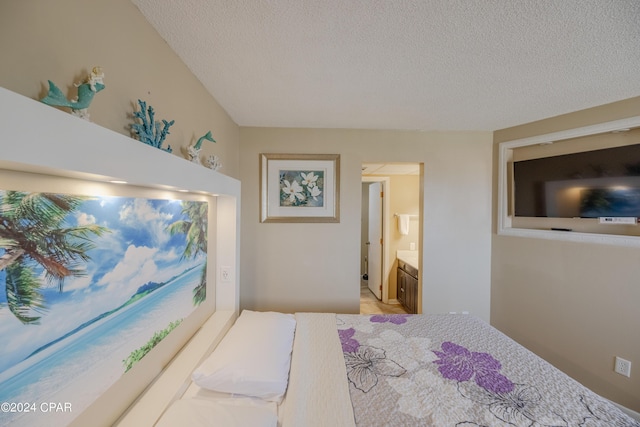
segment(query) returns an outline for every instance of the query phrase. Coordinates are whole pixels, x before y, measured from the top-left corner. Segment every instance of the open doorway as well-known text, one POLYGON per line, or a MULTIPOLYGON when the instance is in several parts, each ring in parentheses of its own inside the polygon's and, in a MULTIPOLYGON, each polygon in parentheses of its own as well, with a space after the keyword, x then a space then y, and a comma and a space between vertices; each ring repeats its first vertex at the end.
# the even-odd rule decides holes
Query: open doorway
POLYGON ((360 310, 361 314, 384 313, 421 312, 421 289, 412 289, 411 305, 407 304, 405 285, 398 287, 398 254, 414 256, 417 270, 421 243, 422 215, 420 206, 422 198, 421 165, 417 163, 363 163, 362 167, 361 264, 361 305, 360 310), (405 220, 400 229, 399 215, 405 220))

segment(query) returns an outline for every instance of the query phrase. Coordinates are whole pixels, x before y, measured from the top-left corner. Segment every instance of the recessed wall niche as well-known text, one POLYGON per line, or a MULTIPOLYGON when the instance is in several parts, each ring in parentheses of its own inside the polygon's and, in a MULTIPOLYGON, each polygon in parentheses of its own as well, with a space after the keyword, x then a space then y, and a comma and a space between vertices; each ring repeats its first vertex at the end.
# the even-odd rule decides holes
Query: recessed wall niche
POLYGON ((630 208, 625 211, 620 206, 621 202, 639 205, 640 187, 640 116, 601 124, 506 142, 499 144, 498 221, 498 234, 561 240, 602 243, 626 246, 640 246, 640 224, 600 224, 599 216, 620 216, 636 210, 630 208), (622 155, 623 160, 610 160, 610 153, 625 151, 622 155), (612 209, 588 209, 595 206, 599 207, 604 200, 612 209), (530 178, 521 178, 526 171, 534 173, 530 178), (549 169, 545 178, 543 169, 549 169))

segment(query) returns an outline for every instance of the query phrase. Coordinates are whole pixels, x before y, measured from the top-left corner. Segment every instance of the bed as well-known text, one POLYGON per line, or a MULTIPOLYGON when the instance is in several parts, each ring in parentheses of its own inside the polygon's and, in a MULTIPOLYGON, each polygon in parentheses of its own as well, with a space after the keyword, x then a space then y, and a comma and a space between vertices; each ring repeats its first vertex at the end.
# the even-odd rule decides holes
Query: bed
POLYGON ((322 313, 298 313, 294 315, 252 312, 245 310, 217 348, 193 373, 191 383, 182 397, 171 405, 156 425, 162 427, 180 425, 327 426, 625 426, 640 427, 640 423, 626 414, 615 405, 586 388, 483 321, 471 315, 349 315, 322 313))

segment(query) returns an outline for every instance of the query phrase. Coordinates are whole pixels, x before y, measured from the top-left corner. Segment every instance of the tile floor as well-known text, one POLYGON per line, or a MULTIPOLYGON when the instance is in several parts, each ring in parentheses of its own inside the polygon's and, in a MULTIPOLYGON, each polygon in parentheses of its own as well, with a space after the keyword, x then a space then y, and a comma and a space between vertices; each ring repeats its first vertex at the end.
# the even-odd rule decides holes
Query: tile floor
POLYGON ((361 285, 360 300, 360 314, 407 314, 407 311, 399 304, 385 304, 378 300, 374 294, 368 288, 366 281, 362 281, 361 285))

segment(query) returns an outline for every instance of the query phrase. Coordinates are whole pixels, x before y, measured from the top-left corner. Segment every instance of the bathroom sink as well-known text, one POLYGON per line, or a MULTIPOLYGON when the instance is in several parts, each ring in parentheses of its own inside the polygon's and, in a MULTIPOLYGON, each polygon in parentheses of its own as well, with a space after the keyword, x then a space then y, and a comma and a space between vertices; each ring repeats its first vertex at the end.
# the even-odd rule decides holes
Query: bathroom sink
POLYGON ((417 269, 419 268, 419 251, 415 250, 398 250, 396 253, 396 258, 402 261, 417 269))

